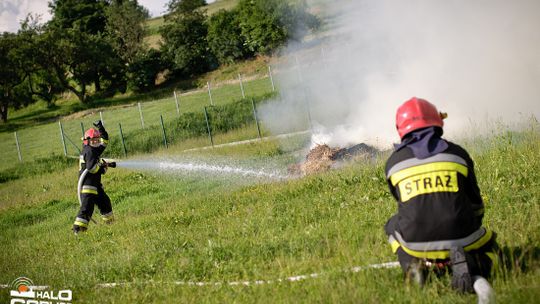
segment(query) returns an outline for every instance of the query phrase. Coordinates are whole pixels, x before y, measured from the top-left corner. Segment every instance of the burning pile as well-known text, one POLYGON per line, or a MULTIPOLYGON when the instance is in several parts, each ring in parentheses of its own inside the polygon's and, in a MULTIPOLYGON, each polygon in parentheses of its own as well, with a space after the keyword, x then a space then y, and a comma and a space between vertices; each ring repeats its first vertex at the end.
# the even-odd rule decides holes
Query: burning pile
POLYGON ((289 174, 300 175, 307 175, 326 171, 335 166, 337 161, 364 159, 373 156, 377 151, 376 149, 365 144, 360 144, 347 148, 332 148, 325 144, 319 145, 310 150, 306 157, 306 162, 290 165, 288 169, 289 174))

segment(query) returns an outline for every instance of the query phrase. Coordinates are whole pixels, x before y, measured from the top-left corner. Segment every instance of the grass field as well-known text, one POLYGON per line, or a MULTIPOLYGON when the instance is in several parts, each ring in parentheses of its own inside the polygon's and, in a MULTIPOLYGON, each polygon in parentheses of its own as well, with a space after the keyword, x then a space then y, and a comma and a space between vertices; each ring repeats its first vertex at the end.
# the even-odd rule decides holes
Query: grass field
MULTIPOLYGON (((39 285, 49 285, 53 289, 72 289, 75 303, 167 303, 171 302, 308 303, 316 302, 349 303, 474 303, 475 295, 459 295, 448 288, 448 279, 436 279, 423 290, 404 286, 400 269, 371 269, 356 273, 348 271, 353 267, 395 260, 386 242, 382 227, 397 207, 387 190, 383 174, 383 165, 388 153, 370 162, 353 164, 339 170, 304 178, 278 181, 256 179, 246 176, 211 174, 169 174, 157 171, 110 170, 104 178, 105 187, 112 200, 117 219, 114 225, 92 225, 86 235, 75 237, 69 231, 78 207, 76 200, 76 167, 68 164, 46 174, 27 173, 20 178, 0 184, 0 284, 8 284, 17 277, 26 276, 39 285), (275 283, 250 286, 229 286, 228 281, 273 280, 275 283), (319 272, 318 277, 295 282, 275 282, 281 278, 319 272), (174 281, 221 283, 203 286, 175 285, 174 281), (130 284, 112 288, 99 288, 98 283, 125 282, 130 284)), ((492 283, 497 293, 499 303, 534 303, 540 295, 540 156, 540 132, 537 122, 528 130, 502 133, 492 138, 465 142, 475 161, 478 180, 486 205, 485 225, 498 233, 498 242, 512 262, 498 270, 492 283)), ((146 157, 183 159, 196 158, 213 163, 242 164, 247 167, 259 164, 282 166, 293 161, 299 148, 305 144, 305 137, 284 142, 271 141, 182 154, 174 147, 146 157)), ((8 302, 8 289, 1 289, 0 302, 8 302)))

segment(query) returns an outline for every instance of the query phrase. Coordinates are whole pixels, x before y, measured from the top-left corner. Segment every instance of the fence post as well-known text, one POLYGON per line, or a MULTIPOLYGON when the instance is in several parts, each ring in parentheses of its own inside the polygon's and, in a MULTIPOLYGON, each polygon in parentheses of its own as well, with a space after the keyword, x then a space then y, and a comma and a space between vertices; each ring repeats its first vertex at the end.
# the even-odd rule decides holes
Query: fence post
POLYGON ((60 133, 62 145, 63 145, 64 155, 67 156, 67 148, 65 143, 63 127, 60 121, 59 120, 60 133))
POLYGON ((141 124, 143 129, 145 128, 144 123, 143 113, 142 111, 141 104, 142 103, 138 102, 138 107, 140 116, 141 124))
POLYGON ((14 133, 16 144, 18 155, 19 161, 22 162, 22 157, 20 149, 20 146, 17 133, 16 130, 14 133))
POLYGON ((101 121, 103 126, 105 126, 105 124, 103 118, 102 111, 99 112, 100 116, 100 121, 101 121))
POLYGON ((243 83, 242 77, 240 73, 239 72, 238 76, 240 83, 241 92, 242 94, 242 98, 246 99, 244 98, 246 97, 245 94, 243 83))
POLYGON ((162 129, 164 144, 167 149, 168 147, 166 135, 163 119, 161 114, 160 116, 160 120, 162 129))
POLYGON ((268 72, 271 83, 272 88, 272 92, 276 91, 275 90, 275 87, 272 74, 271 66, 269 64, 268 67, 268 72))
POLYGON ((119 127, 120 135, 123 147, 124 152, 124 156, 127 157, 127 150, 125 142, 123 133, 121 123, 118 123, 119 127))
POLYGON ((177 115, 180 116, 179 105, 178 98, 175 90, 173 90, 175 100, 177 115))
POLYGON ((304 89, 304 100, 306 104, 308 119, 311 132, 313 133, 313 126, 311 113, 310 104, 308 97, 308 95, 306 89, 304 89))
POLYGON ((210 104, 213 106, 214 105, 211 91, 210 82, 207 82, 208 94, 209 94, 210 104))
POLYGON ((214 147, 214 144, 212 135, 210 127, 208 114, 206 105, 204 108, 205 116, 207 127, 208 132, 212 147, 214 147))
POLYGON ((84 138, 85 131, 84 126, 82 120, 80 123, 82 135, 82 138, 84 138))
POLYGON ((261 139, 261 132, 259 123, 257 113, 257 112, 253 97, 252 99, 251 97, 252 109, 253 107, 253 113, 256 124, 259 139, 261 139))

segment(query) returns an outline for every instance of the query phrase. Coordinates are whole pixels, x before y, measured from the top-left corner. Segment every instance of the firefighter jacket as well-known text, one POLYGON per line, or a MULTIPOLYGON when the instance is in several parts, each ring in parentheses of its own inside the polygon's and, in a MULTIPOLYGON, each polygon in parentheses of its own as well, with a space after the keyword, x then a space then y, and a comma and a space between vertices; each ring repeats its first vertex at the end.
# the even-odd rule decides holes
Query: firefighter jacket
POLYGON ((388 236, 394 252, 401 246, 408 254, 421 258, 447 258, 450 247, 458 245, 463 247, 467 250, 477 249, 485 244, 491 239, 492 233, 481 226, 484 209, 482 200, 474 172, 474 164, 467 152, 459 146, 448 141, 448 148, 442 152, 423 159, 416 158, 409 147, 405 147, 394 152, 387 161, 385 171, 388 185, 392 194, 398 202, 398 212, 394 219, 393 232, 388 236))
POLYGON ((84 178, 81 194, 98 194, 98 188, 102 188, 101 181, 101 175, 106 173, 106 168, 102 159, 100 158, 108 143, 108 134, 104 128, 100 128, 100 145, 97 147, 93 147, 89 145, 84 145, 79 160, 79 177, 80 179, 85 169, 89 170, 84 178))

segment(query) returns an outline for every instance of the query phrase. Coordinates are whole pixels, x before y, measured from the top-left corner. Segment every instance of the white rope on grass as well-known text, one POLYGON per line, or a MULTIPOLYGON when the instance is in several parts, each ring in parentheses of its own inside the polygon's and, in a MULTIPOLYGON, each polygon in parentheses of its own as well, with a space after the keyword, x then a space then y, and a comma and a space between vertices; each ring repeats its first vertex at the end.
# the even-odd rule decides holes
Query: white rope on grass
MULTIPOLYGON (((27 286, 32 290, 45 290, 49 289, 49 286, 45 285, 44 286, 34 285, 29 285, 31 286, 27 286)), ((0 284, 0 289, 5 289, 12 288, 13 286, 5 284, 0 284)))
MULTIPOLYGON (((191 286, 220 286, 224 285, 235 286, 251 286, 287 282, 296 282, 319 277, 327 273, 322 272, 320 273, 315 273, 302 275, 292 276, 283 279, 267 280, 244 281, 218 282, 205 282, 201 281, 197 282, 191 281, 156 282, 151 280, 142 282, 118 282, 97 284, 97 287, 104 288, 111 288, 136 284, 164 283, 169 284, 191 286)), ((355 273, 369 269, 382 269, 399 267, 399 262, 386 262, 388 263, 373 264, 365 266, 358 266, 343 270, 343 272, 348 272, 355 273)), ((36 290, 43 290, 48 288, 48 286, 31 286, 36 290)), ((4 284, 0 284, 0 288, 3 289, 10 288, 10 285, 4 284)))
MULTIPOLYGON (((161 282, 150 281, 138 282, 118 282, 97 284, 97 287, 104 288, 111 288, 136 284, 149 284, 151 283, 170 284, 188 286, 195 286, 199 287, 208 286, 221 286, 225 285, 232 286, 251 286, 287 282, 296 282, 319 277, 327 273, 321 272, 323 273, 315 273, 288 277, 283 279, 269 280, 242 281, 220 282, 205 282, 183 281, 161 282)), ((399 262, 386 262, 388 263, 374 264, 363 266, 359 266, 344 270, 343 272, 350 272, 355 273, 369 269, 382 269, 399 267, 399 262)))

